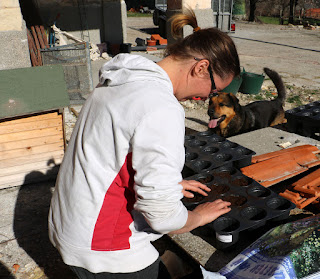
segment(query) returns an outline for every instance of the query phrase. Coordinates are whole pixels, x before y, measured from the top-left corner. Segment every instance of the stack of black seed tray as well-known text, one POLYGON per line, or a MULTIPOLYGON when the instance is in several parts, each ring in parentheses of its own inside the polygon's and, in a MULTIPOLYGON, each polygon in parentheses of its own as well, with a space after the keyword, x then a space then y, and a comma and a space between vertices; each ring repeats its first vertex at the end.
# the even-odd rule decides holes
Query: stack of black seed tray
POLYGON ((306 105, 300 106, 290 110, 286 110, 285 114, 287 121, 287 125, 289 132, 293 132, 307 137, 316 138, 316 133, 320 133, 320 101, 316 101, 306 105))
POLYGON ((207 229, 214 231, 216 234, 217 248, 222 249, 228 248, 238 241, 239 233, 246 230, 253 230, 266 224, 266 222, 277 221, 288 218, 291 209, 295 208, 294 204, 265 187, 254 180, 242 174, 239 168, 249 165, 254 152, 207 131, 190 136, 186 136, 185 142, 186 152, 186 164, 194 173, 190 176, 184 178, 187 180, 196 180, 208 186, 211 190, 206 196, 196 193, 192 199, 184 198, 182 200, 186 207, 191 210, 199 204, 220 199, 231 202, 231 211, 220 217, 210 224, 206 225, 207 229), (213 159, 207 154, 206 150, 211 150, 213 159), (229 155, 228 160, 224 160, 229 155), (225 158, 220 160, 216 158, 225 158))
POLYGON ((185 136, 185 147, 186 151, 185 168, 188 175, 205 171, 209 171, 222 165, 229 166, 233 166, 237 168, 241 168, 250 165, 252 157, 255 153, 255 152, 242 146, 228 140, 216 134, 210 130, 207 131, 185 136))

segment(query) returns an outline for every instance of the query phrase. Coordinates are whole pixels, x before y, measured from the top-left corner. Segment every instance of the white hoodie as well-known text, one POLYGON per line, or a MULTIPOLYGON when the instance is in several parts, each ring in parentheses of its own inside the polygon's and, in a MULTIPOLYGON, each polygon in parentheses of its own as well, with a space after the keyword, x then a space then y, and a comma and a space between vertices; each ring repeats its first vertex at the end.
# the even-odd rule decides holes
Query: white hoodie
POLYGON ((49 235, 52 243, 59 251, 66 264, 82 267, 94 273, 105 272, 135 272, 152 264, 158 257, 158 253, 150 242, 159 238, 162 234, 179 229, 185 225, 188 215, 187 210, 180 201, 182 197, 182 187, 179 183, 182 179, 181 173, 184 163, 184 111, 174 95, 171 82, 165 71, 155 63, 143 57, 125 54, 121 54, 105 64, 101 69, 100 82, 104 86, 96 88, 84 104, 76 124, 59 172, 49 214, 49 235))

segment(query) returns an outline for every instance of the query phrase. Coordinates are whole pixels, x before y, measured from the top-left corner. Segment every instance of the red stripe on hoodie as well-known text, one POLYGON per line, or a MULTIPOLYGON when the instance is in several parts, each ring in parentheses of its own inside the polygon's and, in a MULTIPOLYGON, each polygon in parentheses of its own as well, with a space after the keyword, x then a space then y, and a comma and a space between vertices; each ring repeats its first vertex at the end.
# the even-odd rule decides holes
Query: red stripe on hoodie
POLYGON ((134 171, 132 167, 132 153, 128 153, 124 164, 121 168, 118 174, 108 189, 94 229, 91 247, 92 250, 103 251, 108 251, 128 249, 130 248, 129 238, 132 234, 129 227, 133 220, 131 213, 135 200, 135 194, 133 190, 134 180, 134 171))

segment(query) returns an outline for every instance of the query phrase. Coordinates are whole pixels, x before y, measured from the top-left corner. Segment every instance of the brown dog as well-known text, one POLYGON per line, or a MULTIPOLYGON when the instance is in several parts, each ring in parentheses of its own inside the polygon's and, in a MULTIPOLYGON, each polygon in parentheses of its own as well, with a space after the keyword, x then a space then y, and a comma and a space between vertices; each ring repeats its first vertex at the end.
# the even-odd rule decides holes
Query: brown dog
POLYGON ((277 89, 278 95, 274 100, 268 101, 256 101, 245 106, 241 106, 238 99, 231 93, 216 93, 210 98, 208 112, 210 119, 208 127, 214 129, 214 132, 224 137, 227 137, 266 127, 280 124, 286 122, 283 106, 286 96, 286 92, 284 84, 279 74, 275 71, 268 68, 264 68, 264 72, 268 75, 275 85, 277 89))

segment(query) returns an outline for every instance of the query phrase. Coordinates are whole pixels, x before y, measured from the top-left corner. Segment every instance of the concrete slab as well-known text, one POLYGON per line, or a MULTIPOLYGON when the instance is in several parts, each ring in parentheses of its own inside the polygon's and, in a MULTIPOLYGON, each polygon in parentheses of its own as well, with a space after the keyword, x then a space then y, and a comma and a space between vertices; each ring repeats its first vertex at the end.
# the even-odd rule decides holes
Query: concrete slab
POLYGON ((316 146, 320 149, 320 141, 302 136, 275 128, 269 127, 265 128, 235 136, 227 138, 232 141, 250 149, 256 152, 256 155, 258 155, 266 153, 283 149, 278 145, 280 144, 288 142, 291 144, 288 148, 301 145, 310 144, 316 146))
POLYGON ((23 22, 21 31, 12 30, 14 31, 4 31, 0 32, 0 70, 20 68, 31 67, 30 57, 29 52, 26 27, 24 20, 23 22))

